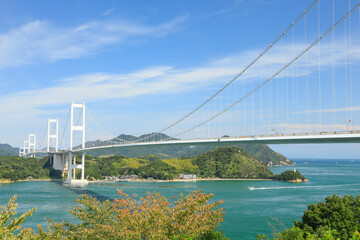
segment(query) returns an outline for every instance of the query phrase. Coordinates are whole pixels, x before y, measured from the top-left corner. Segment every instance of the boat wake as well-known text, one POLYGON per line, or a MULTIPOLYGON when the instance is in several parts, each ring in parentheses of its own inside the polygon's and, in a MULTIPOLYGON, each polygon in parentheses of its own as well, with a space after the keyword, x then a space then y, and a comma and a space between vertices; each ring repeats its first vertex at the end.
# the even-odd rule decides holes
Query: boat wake
POLYGON ((360 183, 356 184, 347 184, 329 185, 316 185, 298 186, 293 186, 275 187, 250 187, 247 189, 252 190, 265 190, 280 189, 284 189, 301 188, 330 188, 334 187, 349 186, 360 185, 360 183))

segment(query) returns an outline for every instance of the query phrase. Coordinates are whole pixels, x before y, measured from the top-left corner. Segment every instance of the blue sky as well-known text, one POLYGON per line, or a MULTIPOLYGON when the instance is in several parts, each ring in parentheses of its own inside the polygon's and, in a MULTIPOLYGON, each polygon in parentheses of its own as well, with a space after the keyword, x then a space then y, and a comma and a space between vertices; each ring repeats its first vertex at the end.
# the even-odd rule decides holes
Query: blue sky
MULTIPOLYGON (((49 117, 59 119, 63 128, 71 101, 84 102, 95 118, 106 130, 105 134, 89 116, 87 140, 107 139, 122 133, 137 135, 157 131, 177 120, 205 100, 232 78, 311 4, 313 0, 294 1, 276 0, 181 1, 18 1, 2 0, 0 6, 0 142, 20 147, 29 133, 36 133, 40 142, 49 117)), ((295 87, 295 81, 287 84, 285 79, 299 77, 300 84, 296 98, 283 94, 279 97, 262 93, 243 107, 238 106, 237 111, 250 111, 255 120, 235 115, 236 108, 216 122, 208 124, 196 132, 183 137, 199 136, 213 127, 222 126, 232 117, 235 121, 223 131, 213 131, 214 136, 246 134, 257 133, 268 132, 275 128, 279 131, 287 131, 291 128, 301 132, 317 127, 323 130, 334 128, 342 130, 349 127, 344 123, 351 119, 356 129, 360 98, 349 89, 356 89, 358 82, 348 80, 350 73, 354 80, 358 74, 357 61, 360 56, 356 39, 360 19, 357 11, 351 19, 351 46, 343 26, 339 26, 335 40, 325 39, 321 47, 321 68, 322 84, 306 91, 300 80, 318 82, 316 50, 291 70, 284 73, 270 90, 276 95, 276 87, 281 89, 295 87), (332 108, 331 87, 330 74, 333 62, 337 67, 336 119, 331 121, 333 111, 324 111, 332 108), (278 104, 265 113, 257 113, 267 104, 266 97, 278 104), (346 90, 343 83, 343 70, 347 73, 346 90), (280 112, 280 118, 269 114, 270 110, 280 112), (329 50, 332 43, 340 47, 329 50), (300 113, 306 109, 311 114, 300 113), (317 89, 321 89, 319 99, 317 89), (322 116, 318 114, 321 107, 322 116), (332 57, 334 61, 326 61, 332 57)), ((319 30, 323 33, 332 23, 332 0, 320 0, 320 29, 317 29, 317 6, 307 15, 306 42, 301 21, 293 34, 286 37, 260 65, 242 79, 228 92, 180 127, 188 128, 211 115, 210 110, 216 112, 237 99, 242 91, 247 92, 288 61, 307 44, 316 38, 319 30)), ((358 145, 325 145, 292 145, 272 146, 277 150, 291 157, 358 157, 360 152, 358 145)), ((336 0, 335 22, 348 10, 348 1, 336 0)), ((168 134, 176 134, 179 129, 172 129, 168 134)), ((349 5, 354 6, 358 1, 351 0, 349 5)))

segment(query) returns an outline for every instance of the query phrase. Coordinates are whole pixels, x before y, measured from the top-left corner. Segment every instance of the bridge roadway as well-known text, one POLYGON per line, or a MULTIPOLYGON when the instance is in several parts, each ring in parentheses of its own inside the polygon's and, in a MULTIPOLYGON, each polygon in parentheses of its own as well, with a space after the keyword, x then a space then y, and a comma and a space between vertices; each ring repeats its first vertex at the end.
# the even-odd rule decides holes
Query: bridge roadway
POLYGON ((92 147, 81 149, 73 149, 72 152, 86 152, 94 150, 127 147, 143 147, 166 146, 190 146, 213 145, 226 145, 249 144, 293 144, 328 143, 360 143, 360 131, 347 131, 345 132, 337 131, 335 132, 321 132, 288 134, 266 135, 253 136, 231 137, 212 138, 204 139, 175 140, 160 141, 128 143, 116 144, 92 147))

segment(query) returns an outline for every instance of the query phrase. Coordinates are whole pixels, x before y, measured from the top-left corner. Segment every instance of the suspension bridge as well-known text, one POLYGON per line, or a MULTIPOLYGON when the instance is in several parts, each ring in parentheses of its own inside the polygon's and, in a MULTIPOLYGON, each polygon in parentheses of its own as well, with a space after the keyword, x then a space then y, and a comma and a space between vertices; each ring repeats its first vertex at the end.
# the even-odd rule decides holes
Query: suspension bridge
POLYGON ((360 143, 360 95, 353 89, 360 89, 360 67, 360 43, 359 39, 360 15, 360 2, 351 1, 315 0, 273 41, 263 50, 253 55, 246 65, 229 81, 217 91, 187 114, 160 130, 141 138, 132 141, 113 136, 101 126, 85 103, 72 103, 62 131, 59 130, 59 119, 49 119, 42 142, 38 147, 36 143, 36 134, 30 134, 19 152, 19 156, 33 156, 40 153, 50 154, 51 163, 55 169, 67 171, 68 182, 86 182, 84 175, 86 152, 102 149, 129 147, 142 147, 186 145, 190 146, 203 145, 220 145, 257 143, 266 144, 331 143, 360 143), (87 130, 96 131, 89 126, 87 113, 91 118, 93 125, 110 136, 93 145, 87 144, 86 139, 90 139, 87 130), (81 178, 76 180, 75 175, 76 170, 81 170, 81 178), (65 147, 65 135, 69 138, 68 147, 65 147), (81 156, 81 163, 77 163, 76 157, 81 156), (43 145, 47 137, 47 145, 43 145))

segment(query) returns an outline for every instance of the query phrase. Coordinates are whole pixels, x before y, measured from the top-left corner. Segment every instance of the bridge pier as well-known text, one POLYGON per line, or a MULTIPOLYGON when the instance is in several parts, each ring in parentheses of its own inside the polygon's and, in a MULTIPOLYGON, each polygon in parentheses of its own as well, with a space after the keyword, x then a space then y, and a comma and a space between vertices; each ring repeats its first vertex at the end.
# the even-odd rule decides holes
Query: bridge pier
POLYGON ((81 185, 88 184, 88 182, 85 178, 84 176, 85 164, 85 152, 82 152, 82 160, 81 165, 77 164, 76 163, 76 156, 73 156, 72 152, 70 150, 68 153, 68 175, 66 181, 65 179, 65 183, 78 185, 79 184, 81 185), (77 169, 81 169, 81 177, 80 179, 76 179, 76 171, 77 169))
POLYGON ((82 164, 81 173, 81 180, 82 180, 86 179, 84 177, 85 161, 85 152, 83 152, 82 155, 82 162, 81 166, 82 164))

